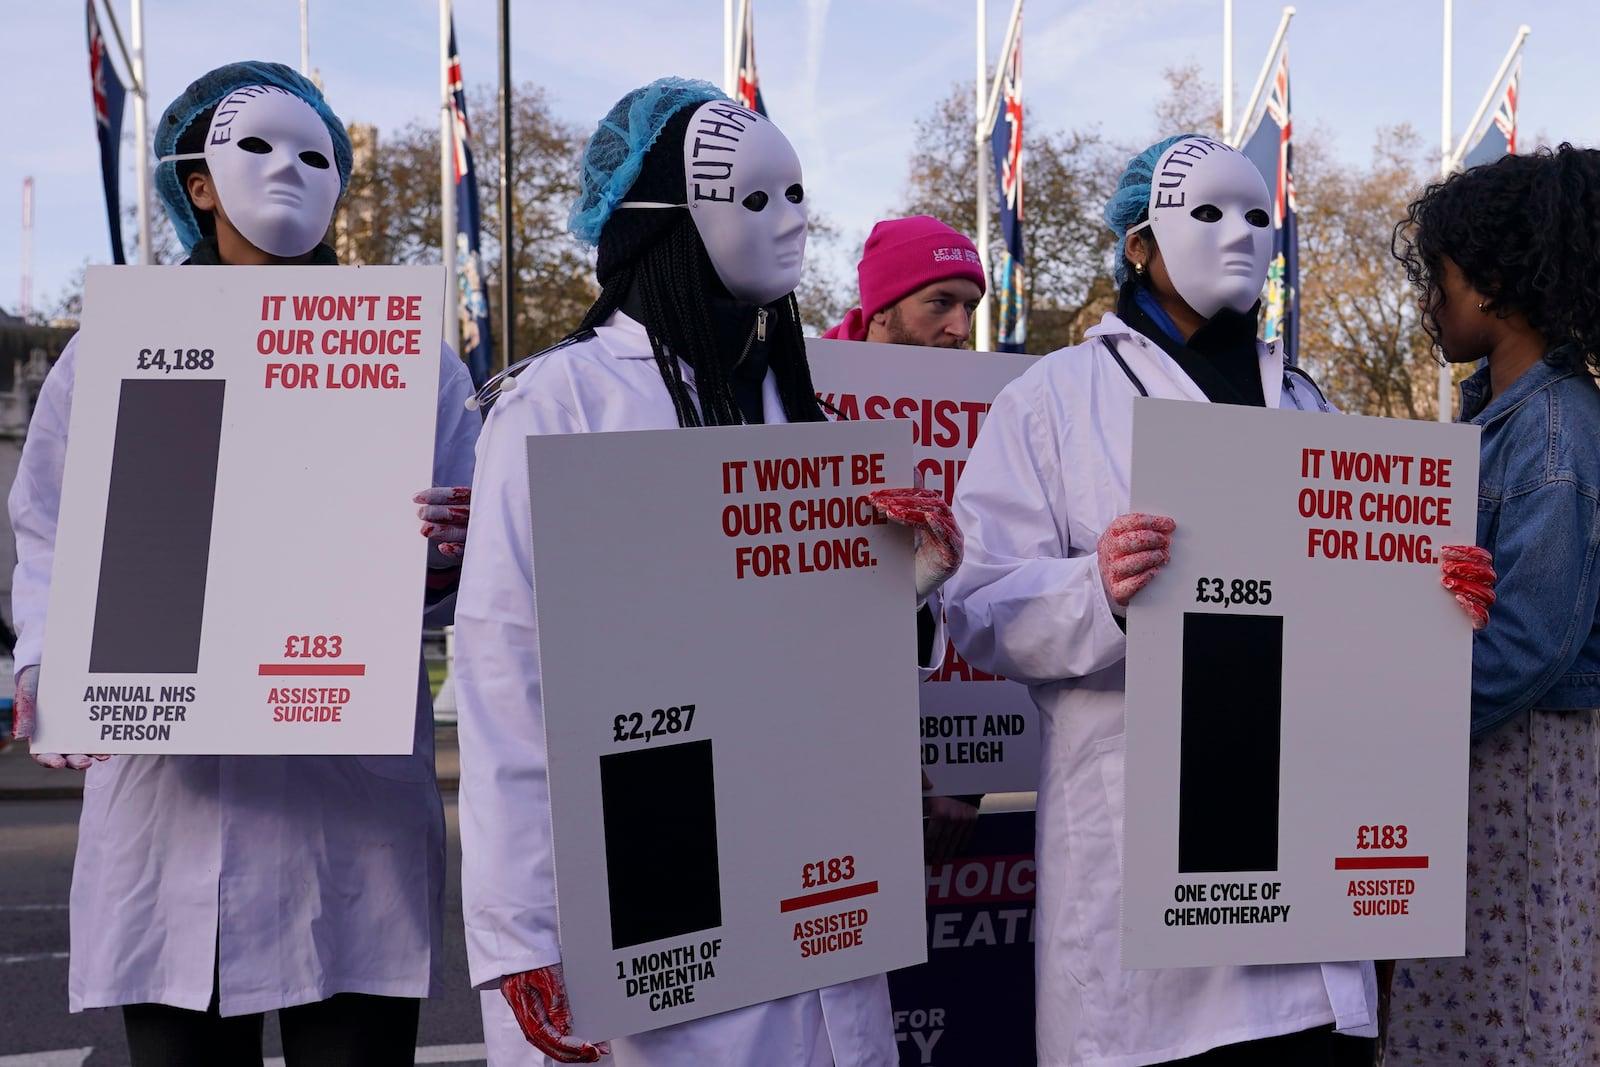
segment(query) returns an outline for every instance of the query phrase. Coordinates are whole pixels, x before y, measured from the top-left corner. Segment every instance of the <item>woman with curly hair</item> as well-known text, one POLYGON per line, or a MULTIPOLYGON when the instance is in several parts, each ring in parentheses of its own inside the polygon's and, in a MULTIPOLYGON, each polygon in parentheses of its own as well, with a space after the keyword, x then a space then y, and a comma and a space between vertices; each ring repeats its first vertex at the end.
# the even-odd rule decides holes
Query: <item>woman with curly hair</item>
POLYGON ((1462 384, 1462 419, 1482 428, 1477 544, 1491 551, 1499 576, 1493 625, 1474 635, 1466 956, 1461 958, 1398 962, 1387 1048, 1389 1064, 1462 1064, 1474 1067, 1547 1067, 1600 1063, 1594 910, 1600 860, 1600 508, 1600 152, 1565 145, 1528 156, 1509 156, 1430 185, 1395 229, 1393 250, 1421 297, 1424 325, 1447 362, 1484 364, 1462 384))

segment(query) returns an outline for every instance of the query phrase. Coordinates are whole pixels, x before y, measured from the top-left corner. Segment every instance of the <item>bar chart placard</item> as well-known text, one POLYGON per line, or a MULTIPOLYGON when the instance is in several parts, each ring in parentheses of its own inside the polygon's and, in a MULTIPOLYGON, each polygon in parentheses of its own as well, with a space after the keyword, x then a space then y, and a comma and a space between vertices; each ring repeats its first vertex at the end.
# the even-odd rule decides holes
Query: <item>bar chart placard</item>
POLYGON ((1135 401, 1131 509, 1175 519, 1170 563, 1132 601, 1128 615, 1121 956, 1124 968, 1282 963, 1461 954, 1464 938, 1467 752, 1471 674, 1471 626, 1440 581, 1438 549, 1475 540, 1478 451, 1476 427, 1142 398, 1135 401))
POLYGON ((910 480, 909 426, 881 421, 542 436, 527 440, 539 650, 561 955, 576 1031, 604 1038, 637 1033, 921 962, 925 955, 914 604, 910 529, 875 519, 866 493, 910 480))
POLYGON ((425 552, 410 496, 431 483, 443 289, 438 267, 93 267, 87 273, 83 321, 70 358, 51 373, 71 376, 71 408, 41 673, 38 748, 58 752, 232 754, 405 754, 412 750, 425 552))

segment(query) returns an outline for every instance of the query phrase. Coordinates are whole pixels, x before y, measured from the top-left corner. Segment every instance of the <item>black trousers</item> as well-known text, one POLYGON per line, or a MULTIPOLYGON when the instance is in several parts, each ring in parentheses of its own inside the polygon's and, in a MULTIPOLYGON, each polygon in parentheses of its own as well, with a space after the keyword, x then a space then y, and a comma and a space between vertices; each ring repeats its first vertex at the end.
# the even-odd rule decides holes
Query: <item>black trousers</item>
MULTIPOLYGON (((342 993, 322 1001, 278 1010, 284 1058, 288 1067, 413 1067, 420 1000, 342 993)), ((216 992, 206 1012, 155 1004, 128 1005, 123 1010, 132 1067, 261 1067, 264 1014, 220 1017, 216 992)))
POLYGON ((1375 1057, 1375 1042, 1371 1039, 1347 1037, 1335 1034, 1330 1025, 1309 1030, 1218 1047, 1193 1057, 1171 1062, 1171 1067, 1371 1067, 1375 1057))

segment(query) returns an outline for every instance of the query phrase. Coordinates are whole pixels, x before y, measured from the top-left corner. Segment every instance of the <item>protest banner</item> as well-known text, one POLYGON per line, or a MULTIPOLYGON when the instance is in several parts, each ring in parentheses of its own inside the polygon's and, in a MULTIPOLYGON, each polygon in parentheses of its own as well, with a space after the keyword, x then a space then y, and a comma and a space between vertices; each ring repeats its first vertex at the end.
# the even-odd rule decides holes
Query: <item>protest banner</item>
MULTIPOLYGON (((915 470, 923 485, 952 501, 959 476, 992 402, 1003 387, 1037 360, 1031 356, 808 338, 807 357, 819 397, 841 420, 909 419, 912 423, 915 470)), ((920 687, 922 764, 935 796, 1034 790, 1037 785, 1040 748, 1036 708, 1024 686, 973 667, 948 643, 941 667, 920 687)))

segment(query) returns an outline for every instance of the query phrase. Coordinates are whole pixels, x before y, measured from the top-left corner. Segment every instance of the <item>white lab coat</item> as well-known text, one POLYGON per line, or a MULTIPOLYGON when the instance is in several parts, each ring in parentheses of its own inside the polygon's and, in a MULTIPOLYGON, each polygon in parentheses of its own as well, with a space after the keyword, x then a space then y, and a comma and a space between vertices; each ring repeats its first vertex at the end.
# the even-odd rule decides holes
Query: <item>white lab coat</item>
MULTIPOLYGON (((443 811, 434 776, 431 700, 419 669, 414 752, 411 756, 201 756, 117 755, 87 770, 71 893, 69 1010, 151 1002, 204 1011, 212 997, 214 960, 220 960, 220 1012, 227 1017, 313 1002, 343 991, 409 998, 431 995, 439 990, 445 852, 443 811)), ((75 338, 45 380, 8 501, 18 549, 13 595, 18 668, 40 662, 75 371, 75 338)), ((479 418, 464 408, 472 384, 459 358, 443 351, 432 479, 439 485, 469 485, 479 418)), ((294 551, 316 552, 318 537, 339 535, 308 522, 285 530, 285 537, 302 537, 294 551)), ((429 624, 446 623, 454 596, 430 605, 429 624)))
MULTIPOLYGON (((525 440, 529 435, 676 428, 678 422, 643 327, 619 311, 594 337, 539 356, 493 405, 480 441, 471 539, 458 601, 456 683, 460 713, 463 897, 470 979, 484 994, 484 1023, 492 1066, 547 1062, 524 1040, 496 988, 501 977, 559 962, 535 610, 525 440)), ((879 975, 613 1041, 615 1067, 829 1067, 892 1067, 897 1061, 886 979, 879 975)), ((769 424, 786 421, 771 373, 763 383, 764 417, 769 424)), ((648 519, 639 527, 637 568, 652 565, 648 519)), ((626 611, 627 605, 595 604, 594 611, 626 611)), ((684 366, 684 379, 693 392, 693 373, 684 366)), ((576 1035, 595 1041, 608 1035, 583 1033, 576 1035)))
MULTIPOLYGON (((945 588, 947 619, 955 645, 972 664, 1027 684, 1041 715, 1043 753, 1038 798, 1037 1036, 1040 1067, 1134 1067, 1192 1056, 1213 1047, 1335 1023, 1342 1032, 1375 1035, 1376 993, 1371 962, 1124 971, 1119 946, 1124 780, 1124 633, 1113 617, 1098 571, 1096 540, 1112 519, 1129 511, 1132 411, 1137 390, 1103 344, 1108 336, 1151 396, 1206 402, 1202 390, 1156 345, 1108 314, 1080 345, 1047 355, 1005 389, 994 403, 958 486, 953 509, 966 538, 964 564, 945 588)), ((1316 409, 1320 397, 1303 377, 1286 387, 1282 360, 1265 344, 1258 351, 1267 406, 1316 409)))

